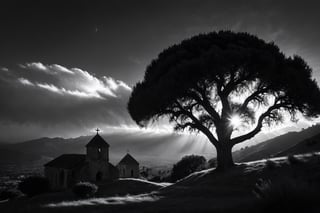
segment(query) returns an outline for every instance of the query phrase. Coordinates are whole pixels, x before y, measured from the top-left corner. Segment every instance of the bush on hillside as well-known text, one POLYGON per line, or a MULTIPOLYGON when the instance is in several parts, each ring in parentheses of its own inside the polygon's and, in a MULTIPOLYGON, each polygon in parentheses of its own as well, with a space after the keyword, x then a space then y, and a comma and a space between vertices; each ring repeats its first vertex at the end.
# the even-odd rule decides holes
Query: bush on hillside
POLYGON ((175 182, 176 181, 180 179, 185 177, 194 172, 199 171, 206 168, 206 159, 202 156, 192 155, 188 155, 190 156, 185 156, 178 162, 174 165, 172 171, 171 176, 171 180, 175 182))
POLYGON ((13 189, 6 189, 0 192, 0 200, 5 200, 10 199, 8 200, 14 199, 21 196, 22 194, 19 190, 13 189))
POLYGON ((216 158, 212 158, 208 160, 208 168, 215 168, 217 165, 217 159, 216 158))
POLYGON ((288 162, 293 165, 299 164, 303 162, 303 161, 296 156, 292 155, 289 155, 287 158, 288 162))
POLYGON ((312 155, 313 160, 314 158, 319 164, 320 162, 320 154, 316 153, 318 152, 313 152, 312 155))
POLYGON ((38 176, 31 176, 26 178, 19 183, 18 188, 20 191, 30 197, 40 194, 45 193, 50 191, 50 185, 48 179, 44 177, 38 176))
POLYGON ((88 182, 78 182, 73 188, 73 192, 77 197, 84 198, 90 197, 94 195, 97 192, 98 188, 95 184, 88 182))
POLYGON ((272 170, 276 168, 277 168, 277 163, 269 159, 267 161, 266 159, 265 166, 266 168, 272 170))
POLYGON ((255 186, 254 191, 253 191, 258 200, 257 201, 255 212, 269 213, 272 212, 288 212, 292 213, 311 212, 315 212, 314 210, 318 209, 318 201, 319 193, 316 189, 315 185, 301 180, 295 179, 291 177, 285 177, 275 181, 265 180, 259 179, 255 186))

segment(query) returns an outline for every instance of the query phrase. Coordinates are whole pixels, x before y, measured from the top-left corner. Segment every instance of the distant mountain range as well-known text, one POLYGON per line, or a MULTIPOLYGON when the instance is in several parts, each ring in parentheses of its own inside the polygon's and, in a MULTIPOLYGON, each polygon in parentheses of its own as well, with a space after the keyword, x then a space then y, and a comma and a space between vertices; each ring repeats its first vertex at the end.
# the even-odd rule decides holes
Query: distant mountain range
MULTIPOLYGON (((118 133, 102 135, 110 145, 110 158, 112 163, 117 164, 122 157, 129 151, 142 165, 155 166, 172 164, 178 161, 183 155, 190 154, 190 148, 195 151, 195 154, 199 154, 204 150, 208 153, 214 153, 214 149, 211 145, 204 142, 194 143, 198 136, 188 136, 176 134, 151 134, 149 133, 139 134, 133 133, 118 133)), ((39 161, 47 161, 65 153, 85 153, 85 146, 93 136, 80 136, 82 137, 68 139, 58 138, 42 138, 15 144, 0 145, 0 164, 15 164, 22 165, 30 162, 39 161)), ((299 132, 289 132, 285 134, 249 147, 243 148, 233 153, 235 161, 240 162, 256 160, 276 156, 314 151, 320 150, 320 125, 315 125, 299 132)))
MULTIPOLYGON (((174 143, 174 141, 180 141, 183 136, 176 134, 150 134, 146 133, 142 134, 130 133, 116 133, 110 134, 102 135, 110 145, 109 155, 110 153, 110 161, 115 164, 129 151, 141 164, 148 165, 162 165, 169 164, 176 161, 177 153, 181 152, 181 156, 183 153, 184 146, 188 146, 192 145, 192 141, 190 138, 182 143, 174 143)), ((32 161, 37 161, 43 159, 50 160, 62 154, 72 153, 85 154, 85 146, 93 136, 82 136, 75 138, 68 139, 58 138, 42 138, 14 144, 0 145, 0 164, 21 164, 32 161)))
POLYGON ((267 140, 256 145, 244 148, 241 149, 233 153, 235 161, 240 162, 245 162, 263 159, 278 156, 284 156, 290 154, 297 154, 311 152, 316 151, 320 151, 320 125, 318 124, 311 127, 304 129, 299 132, 289 132, 287 133, 269 140, 267 140))

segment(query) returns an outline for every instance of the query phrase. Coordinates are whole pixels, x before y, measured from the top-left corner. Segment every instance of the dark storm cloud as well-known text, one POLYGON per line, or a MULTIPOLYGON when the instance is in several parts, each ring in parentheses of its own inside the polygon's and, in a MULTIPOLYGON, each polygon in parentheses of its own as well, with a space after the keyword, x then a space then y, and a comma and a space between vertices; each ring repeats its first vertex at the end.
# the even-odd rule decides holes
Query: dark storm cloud
POLYGON ((0 106, 0 129, 13 137, 11 131, 14 126, 19 132, 21 128, 30 129, 30 135, 41 135, 43 131, 50 135, 54 132, 56 133, 60 131, 71 135, 85 130, 89 130, 100 125, 101 127, 110 126, 128 125, 132 124, 126 109, 126 104, 132 89, 123 82, 115 80, 113 78, 104 76, 100 78, 94 76, 87 71, 76 68, 69 69, 60 65, 46 65, 39 62, 36 63, 28 63, 21 65, 14 70, 5 70, 0 72, 0 99, 3 100, 0 106))

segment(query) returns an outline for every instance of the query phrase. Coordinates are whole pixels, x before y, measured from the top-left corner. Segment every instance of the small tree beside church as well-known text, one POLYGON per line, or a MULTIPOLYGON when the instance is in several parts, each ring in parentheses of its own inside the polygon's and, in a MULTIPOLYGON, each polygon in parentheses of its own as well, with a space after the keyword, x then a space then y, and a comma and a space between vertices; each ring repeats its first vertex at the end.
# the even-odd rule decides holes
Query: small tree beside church
POLYGON ((248 33, 236 33, 228 31, 221 31, 207 34, 202 34, 183 41, 166 49, 147 67, 143 81, 136 84, 131 95, 128 105, 128 109, 131 116, 139 126, 147 126, 150 121, 155 121, 164 117, 174 124, 175 130, 180 131, 188 130, 203 133, 217 150, 217 168, 223 170, 233 166, 232 150, 234 146, 252 138, 261 131, 264 125, 269 125, 281 123, 286 113, 291 116, 291 120, 296 120, 298 112, 307 117, 314 117, 320 114, 320 91, 316 82, 312 77, 312 70, 300 56, 289 57, 285 56, 274 43, 268 43, 248 33), (236 131, 239 135, 233 135, 236 131))
POLYGON ((202 170, 206 168, 206 164, 207 164, 206 160, 203 156, 193 155, 189 155, 185 156, 173 166, 171 176, 171 181, 175 181, 174 182, 185 177, 194 172, 202 170))

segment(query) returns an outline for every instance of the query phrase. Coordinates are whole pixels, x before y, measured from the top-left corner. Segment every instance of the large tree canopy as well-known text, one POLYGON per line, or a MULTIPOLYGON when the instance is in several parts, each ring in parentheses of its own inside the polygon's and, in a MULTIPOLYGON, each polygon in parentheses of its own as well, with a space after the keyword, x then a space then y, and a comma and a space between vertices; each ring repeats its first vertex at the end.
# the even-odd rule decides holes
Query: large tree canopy
POLYGON ((175 123, 175 130, 188 130, 202 132, 217 149, 218 167, 225 168, 233 165, 231 150, 233 146, 255 136, 261 129, 265 123, 280 122, 284 111, 289 112, 293 119, 298 111, 308 117, 317 116, 320 112, 320 92, 316 82, 312 78, 312 70, 300 56, 286 57, 274 43, 268 43, 248 33, 236 33, 228 31, 221 31, 207 34, 202 34, 183 41, 166 49, 147 67, 143 81, 138 83, 134 88, 128 104, 128 109, 131 116, 140 126, 146 126, 150 121, 154 121, 161 117, 168 117, 171 123, 175 123), (242 121, 251 127, 245 134, 231 138, 232 133, 236 128, 230 124, 230 119, 235 115, 240 117, 242 121), (259 107, 266 110, 259 115, 254 114, 259 107))

